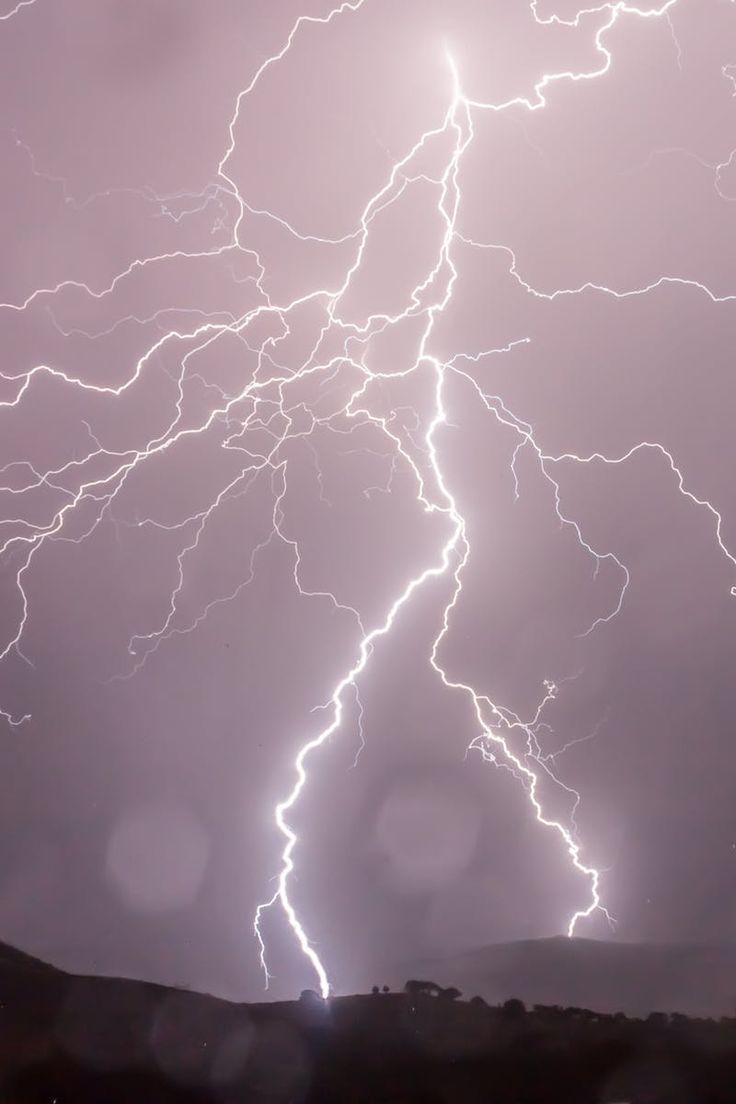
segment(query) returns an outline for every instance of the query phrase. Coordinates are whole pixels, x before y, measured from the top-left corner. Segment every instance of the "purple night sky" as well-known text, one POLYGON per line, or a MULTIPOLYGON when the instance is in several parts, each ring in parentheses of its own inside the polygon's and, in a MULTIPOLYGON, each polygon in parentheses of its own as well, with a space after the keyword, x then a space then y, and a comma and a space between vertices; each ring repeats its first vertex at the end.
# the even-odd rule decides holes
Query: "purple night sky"
POLYGON ((73 970, 139 976, 251 1000, 264 993, 255 909, 277 895, 259 918, 274 998, 320 983, 288 922, 289 910, 338 992, 365 986, 383 963, 565 932, 577 910, 576 934, 602 939, 731 943, 736 938, 736 771, 732 718, 736 704, 736 530, 733 354, 736 344, 736 4, 727 0, 642 0, 581 6, 574 0, 29 0, 0 2, 0 332, 0 938, 73 970), (283 816, 296 834, 293 875, 278 882, 286 838, 275 817, 297 781, 295 758, 309 740, 305 786, 283 816))

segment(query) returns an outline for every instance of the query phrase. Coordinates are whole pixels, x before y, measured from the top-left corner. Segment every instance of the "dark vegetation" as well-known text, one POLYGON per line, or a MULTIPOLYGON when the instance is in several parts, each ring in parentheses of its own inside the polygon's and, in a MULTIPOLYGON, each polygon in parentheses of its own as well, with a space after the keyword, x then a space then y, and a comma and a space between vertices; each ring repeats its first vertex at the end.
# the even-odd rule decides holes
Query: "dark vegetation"
POLYGON ((163 1102, 226 1104, 477 1104, 625 1104, 736 1104, 736 1017, 716 1020, 655 1012, 642 1019, 559 1006, 526 1006, 515 998, 493 1007, 477 996, 465 1001, 456 988, 409 980, 402 992, 381 991, 323 1001, 311 990, 289 1003, 236 1005, 210 997, 132 981, 72 977, 17 952, 0 947, 0 1104, 157 1104, 163 1102))

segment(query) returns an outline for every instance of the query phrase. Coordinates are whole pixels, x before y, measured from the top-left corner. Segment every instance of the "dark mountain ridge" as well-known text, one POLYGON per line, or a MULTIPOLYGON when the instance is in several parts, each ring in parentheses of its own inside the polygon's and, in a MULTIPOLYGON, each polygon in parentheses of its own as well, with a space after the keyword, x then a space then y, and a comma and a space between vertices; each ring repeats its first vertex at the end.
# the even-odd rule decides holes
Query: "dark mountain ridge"
MULTIPOLYGON (((657 1014, 642 1020, 565 1004, 568 993, 592 992, 597 983, 611 986, 590 1004, 611 1004, 619 991, 628 1001, 649 985, 641 1004, 650 1005, 654 991, 664 992, 667 972, 678 961, 712 970, 730 964, 732 952, 551 940, 489 948, 431 964, 414 976, 446 986, 445 990, 379 993, 321 999, 309 990, 293 1001, 238 1005, 210 996, 139 981, 71 975, 0 944, 0 1104, 151 1104, 181 1102, 220 1104, 483 1104, 557 1104, 626 1101, 632 1104, 733 1104, 736 1075, 736 1017, 718 1021, 657 1014), (520 999, 494 1006, 475 993, 515 986, 514 996, 552 991, 557 979, 563 987, 543 1007, 525 1008, 520 999), (640 971, 621 980, 614 975, 625 967, 640 971), (452 983, 465 986, 466 1001, 458 999, 452 983)), ((707 979, 701 979, 694 1002, 705 1000, 707 979)), ((680 970, 673 984, 676 990, 686 977, 680 970)))
POLYGON ((670 945, 596 941, 576 938, 557 937, 495 945, 465 953, 409 962, 391 971, 391 980, 398 983, 403 976, 428 977, 443 985, 455 985, 469 996, 477 993, 493 1005, 515 996, 532 1005, 538 1003, 582 1006, 604 1012, 620 1011, 637 1016, 660 1010, 696 1016, 736 1015, 736 946, 670 945))

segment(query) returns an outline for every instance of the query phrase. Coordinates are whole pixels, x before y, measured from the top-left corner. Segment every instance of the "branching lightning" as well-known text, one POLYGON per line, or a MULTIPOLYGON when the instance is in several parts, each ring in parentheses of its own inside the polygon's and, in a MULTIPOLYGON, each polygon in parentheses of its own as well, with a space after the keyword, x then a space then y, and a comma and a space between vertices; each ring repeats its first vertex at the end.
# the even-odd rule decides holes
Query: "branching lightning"
MULTIPOLYGON (((474 138, 474 120, 480 112, 539 111, 558 82, 583 82, 604 78, 613 61, 605 36, 623 17, 670 22, 675 0, 648 9, 619 0, 580 10, 572 19, 538 15, 538 0, 529 5, 536 23, 575 26, 599 22, 592 40, 599 63, 593 70, 543 74, 531 95, 488 104, 467 96, 452 58, 447 54, 448 104, 444 117, 393 164, 384 185, 367 202, 354 231, 337 239, 302 233, 280 216, 246 203, 230 168, 242 106, 266 71, 284 62, 305 24, 327 27, 338 18, 356 18, 369 0, 345 1, 321 17, 299 16, 281 49, 263 62, 237 98, 215 180, 201 195, 159 196, 150 191, 141 194, 165 216, 178 220, 176 200, 190 213, 216 202, 220 227, 232 225, 227 244, 197 252, 177 251, 136 259, 99 289, 73 279, 37 289, 17 303, 0 304, 0 311, 19 313, 68 289, 102 301, 144 268, 214 257, 246 260, 252 269, 244 281, 256 301, 240 314, 163 308, 135 321, 158 324, 163 330, 118 385, 101 384, 54 364, 38 364, 15 376, 0 374, 9 396, 0 400, 0 416, 9 416, 30 400, 38 377, 51 377, 67 388, 94 392, 112 402, 138 385, 157 354, 177 347, 184 351, 171 381, 176 393, 170 422, 144 445, 122 451, 107 448, 88 425, 89 451, 45 472, 21 458, 0 471, 0 501, 18 505, 1 523, 0 556, 14 563, 20 614, 0 649, 0 662, 20 650, 30 614, 27 581, 40 548, 54 541, 84 542, 102 522, 181 534, 175 583, 162 618, 129 640, 130 664, 119 677, 130 679, 171 636, 195 631, 216 605, 232 600, 255 579, 258 558, 275 542, 290 550, 295 588, 305 599, 328 603, 356 629, 355 657, 324 703, 328 722, 299 748, 293 764, 294 784, 274 809, 274 822, 284 843, 273 895, 257 907, 253 926, 264 974, 269 979, 263 921, 270 908, 280 906, 326 997, 330 991, 329 973, 293 904, 290 888, 299 838, 290 818, 309 780, 308 769, 316 754, 343 725, 350 703, 357 707, 359 746, 354 767, 364 745, 360 680, 374 653, 417 594, 432 583, 444 596, 427 660, 443 686, 464 698, 473 734, 467 749, 515 776, 538 823, 555 835, 587 891, 587 900, 570 914, 567 934, 598 910, 612 921, 601 898, 601 871, 586 858, 575 818, 582 796, 558 777, 558 758, 582 740, 569 740, 555 753, 544 752, 539 739, 545 707, 556 698, 560 686, 548 681, 533 717, 521 718, 454 673, 444 657, 471 552, 468 528, 442 462, 442 430, 448 423, 447 380, 459 381, 494 420, 516 435, 511 471, 519 495, 516 462, 522 451, 532 456, 549 490, 560 524, 570 531, 597 570, 607 560, 621 576, 616 601, 593 620, 585 635, 612 620, 623 607, 630 578, 628 568, 614 553, 594 548, 573 516, 563 511, 559 474, 566 464, 625 464, 643 450, 657 451, 673 476, 677 490, 709 518, 719 550, 735 568, 736 558, 724 543, 720 511, 690 489, 672 454, 657 442, 641 442, 620 456, 545 453, 531 425, 508 409, 501 397, 487 393, 468 368, 530 340, 525 334, 503 348, 439 359, 432 350, 436 322, 452 300, 458 275, 456 247, 496 250, 509 258, 509 274, 529 296, 548 300, 587 293, 622 298, 645 295, 667 284, 682 285, 717 302, 736 299, 736 294, 720 296, 696 280, 664 275, 645 287, 617 289, 587 282, 576 288, 536 289, 519 273, 514 249, 502 243, 477 242, 460 234, 461 163, 474 138), (283 506, 288 487, 289 447, 301 440, 313 451, 321 494, 325 494, 314 437, 317 430, 349 437, 366 427, 384 442, 389 471, 386 484, 362 490, 363 494, 389 490, 397 470, 412 477, 419 507, 440 519, 445 536, 409 576, 377 625, 365 626, 357 609, 305 581, 299 539, 288 529, 283 506), (431 265, 396 314, 373 314, 357 324, 341 315, 346 294, 361 267, 374 220, 419 179, 434 188, 442 235, 431 265), (120 520, 113 508, 132 475, 188 438, 209 433, 238 460, 238 467, 205 509, 167 524, 153 517, 120 520), (187 618, 179 607, 189 561, 222 504, 243 498, 263 479, 268 480, 273 505, 269 530, 250 550, 247 575, 238 585, 187 618), (338 286, 318 288, 288 302, 275 302, 265 288, 266 268, 258 252, 246 244, 246 219, 268 219, 297 239, 350 248, 351 255, 338 286), (412 376, 431 385, 432 414, 407 429, 397 412, 377 413, 369 396, 380 381, 412 376), (250 380, 231 394, 196 371, 197 358, 229 337, 239 340, 258 362, 250 380), (403 369, 381 372, 367 366, 365 352, 370 339, 409 319, 420 322, 414 358, 403 369), (292 319, 305 304, 323 310, 318 338, 297 370, 279 364, 279 345, 290 335, 292 319), (312 381, 316 389, 348 373, 353 382, 348 399, 326 413, 306 404, 298 385, 312 381), (207 415, 193 424, 185 411, 186 392, 195 380, 213 396, 207 415), (22 512, 39 488, 58 492, 58 503, 40 523, 22 512), (419 171, 419 157, 439 137, 449 142, 440 172, 435 177, 419 171), (548 813, 542 791, 549 784, 570 804, 566 820, 548 813), (258 320, 272 319, 279 333, 252 338, 258 320)), ((134 318, 127 316, 87 336, 93 340, 134 318)), ((27 719, 0 710, 0 717, 15 727, 27 719)), ((22 0, 2 21, 35 1, 22 0)), ((736 86, 731 65, 722 74, 736 86)), ((714 167, 717 185, 724 165, 714 167)))

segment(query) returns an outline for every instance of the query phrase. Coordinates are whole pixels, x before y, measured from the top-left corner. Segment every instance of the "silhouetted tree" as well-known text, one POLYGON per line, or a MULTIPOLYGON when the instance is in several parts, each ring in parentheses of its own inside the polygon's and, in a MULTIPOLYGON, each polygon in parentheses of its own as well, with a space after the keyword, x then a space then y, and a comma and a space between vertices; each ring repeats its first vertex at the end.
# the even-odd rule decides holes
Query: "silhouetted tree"
POLYGON ((383 993, 386 994, 390 992, 390 989, 388 985, 383 985, 382 990, 383 993))
POLYGON ((414 980, 413 979, 406 982, 404 988, 405 992, 409 994, 414 995, 421 993, 436 995, 441 991, 441 987, 435 983, 430 981, 414 980))
POLYGON ((502 1007, 505 1015, 511 1019, 518 1019, 524 1017, 526 1013, 526 1008, 524 1002, 517 998, 509 998, 504 1003, 502 1007))
POLYGON ((373 985, 371 992, 374 995, 378 995, 380 990, 379 989, 378 985, 373 985))
POLYGON ((453 986, 440 989, 439 994, 440 997, 447 1000, 457 1000, 462 994, 460 990, 453 986))

